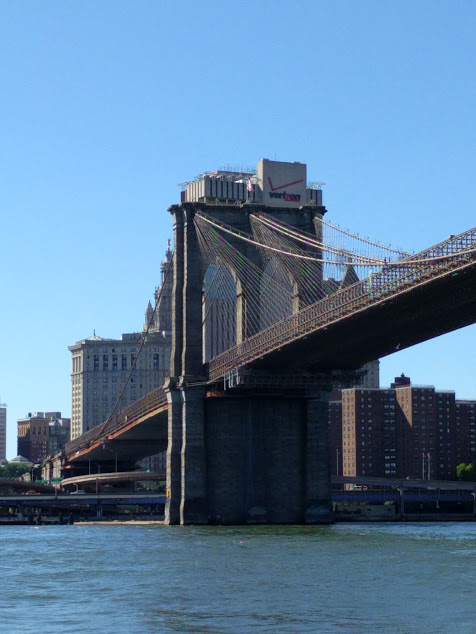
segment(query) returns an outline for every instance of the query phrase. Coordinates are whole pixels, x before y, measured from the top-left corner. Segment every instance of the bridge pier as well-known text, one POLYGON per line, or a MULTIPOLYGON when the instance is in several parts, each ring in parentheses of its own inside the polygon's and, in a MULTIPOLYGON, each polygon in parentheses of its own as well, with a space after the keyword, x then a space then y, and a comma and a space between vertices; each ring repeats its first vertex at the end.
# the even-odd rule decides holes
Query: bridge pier
POLYGON ((205 390, 203 386, 186 387, 184 379, 178 384, 169 379, 166 391, 169 405, 168 412, 168 442, 167 459, 165 523, 170 525, 183 524, 206 524, 208 520, 208 512, 206 488, 206 464, 204 422, 204 396, 205 390))
POLYGON ((206 487, 206 456, 204 427, 205 423, 204 414, 204 402, 205 390, 204 386, 182 388, 183 417, 182 422, 183 430, 181 460, 181 473, 182 479, 180 513, 180 524, 208 524, 208 509, 206 487))
POLYGON ((227 392, 206 394, 203 386, 189 387, 183 381, 174 389, 168 389, 169 407, 169 444, 167 458, 167 500, 165 518, 166 524, 313 524, 330 523, 332 519, 328 433, 328 402, 329 392, 328 388, 292 389, 265 392, 257 388, 227 392))
POLYGON ((329 428, 328 424, 329 390, 313 390, 306 397, 306 442, 305 446, 306 452, 306 476, 305 523, 310 524, 329 523, 331 516, 331 481, 329 428))
POLYGON ((332 517, 330 478, 330 458, 328 446, 328 390, 317 390, 309 394, 283 393, 265 395, 251 392, 234 396, 225 396, 206 399, 207 486, 209 519, 210 523, 229 524, 283 523, 302 524, 331 523, 332 517))
POLYGON ((176 382, 170 377, 166 383, 165 387, 168 403, 168 441, 166 461, 166 492, 165 519, 165 524, 175 525, 180 524, 181 487, 182 473, 181 457, 182 445, 182 395, 180 391, 176 389, 176 382))

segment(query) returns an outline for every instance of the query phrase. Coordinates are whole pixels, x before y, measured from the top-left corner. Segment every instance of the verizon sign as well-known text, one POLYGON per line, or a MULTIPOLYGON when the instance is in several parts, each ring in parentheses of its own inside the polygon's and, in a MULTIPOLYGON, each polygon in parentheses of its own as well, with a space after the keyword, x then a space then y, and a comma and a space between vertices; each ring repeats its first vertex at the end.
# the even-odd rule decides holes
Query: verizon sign
POLYGON ((263 203, 267 205, 289 207, 300 207, 306 200, 306 184, 307 180, 306 165, 301 163, 291 163, 272 161, 263 159, 258 162, 257 176, 263 192, 263 203))

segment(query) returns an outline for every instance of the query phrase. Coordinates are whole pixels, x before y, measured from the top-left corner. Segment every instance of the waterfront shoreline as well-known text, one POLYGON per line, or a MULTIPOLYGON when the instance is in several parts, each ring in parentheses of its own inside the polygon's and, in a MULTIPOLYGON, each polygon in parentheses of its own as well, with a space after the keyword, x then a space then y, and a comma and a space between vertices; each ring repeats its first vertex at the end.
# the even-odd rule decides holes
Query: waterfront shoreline
POLYGON ((78 521, 74 522, 74 525, 138 525, 163 525, 165 520, 93 520, 91 521, 78 521))

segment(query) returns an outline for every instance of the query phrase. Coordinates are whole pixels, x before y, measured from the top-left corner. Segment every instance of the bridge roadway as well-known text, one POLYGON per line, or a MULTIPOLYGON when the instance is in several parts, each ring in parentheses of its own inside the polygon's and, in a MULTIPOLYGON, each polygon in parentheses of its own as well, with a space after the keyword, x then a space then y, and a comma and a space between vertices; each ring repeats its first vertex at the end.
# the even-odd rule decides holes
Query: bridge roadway
MULTIPOLYGON (((403 494, 405 502, 444 501, 458 501, 475 503, 476 489, 476 483, 455 481, 419 480, 412 480, 389 478, 350 477, 332 476, 332 484, 341 486, 346 484, 365 485, 369 489, 356 491, 332 491, 332 502, 371 502, 400 501, 403 494)), ((137 493, 133 493, 69 494, 43 495, 0 495, 0 507, 20 506, 33 508, 60 507, 64 508, 86 506, 109 505, 166 504, 166 497, 165 493, 137 493)), ((93 483, 99 476, 93 475, 73 479, 78 482, 93 483)), ((122 481, 133 474, 123 474, 103 474, 108 481, 113 481, 112 476, 118 476, 122 481)))
POLYGON ((332 502, 383 502, 390 501, 402 503, 402 497, 405 502, 469 502, 473 502, 473 513, 476 513, 476 482, 406 479, 359 476, 361 477, 332 476, 331 481, 334 488, 332 495, 332 502), (350 484, 362 486, 366 489, 358 490, 335 490, 336 485, 341 486, 350 484))
POLYGON ((450 490, 455 490, 468 491, 476 493, 476 482, 472 482, 437 480, 386 478, 382 477, 356 476, 336 476, 331 476, 331 485, 344 485, 349 484, 360 485, 364 485, 371 489, 378 487, 401 489, 450 490))
POLYGON ((54 492, 54 487, 52 486, 42 484, 38 484, 34 481, 27 481, 5 478, 0 478, 0 490, 7 488, 8 489, 14 489, 18 491, 24 491, 33 490, 42 493, 46 494, 54 492))
POLYGON ((323 371, 337 369, 355 369, 370 361, 386 356, 394 352, 474 323, 476 319, 476 227, 409 258, 364 280, 330 295, 267 329, 248 338, 243 342, 211 360, 208 367, 209 381, 220 380, 230 372, 245 365, 249 368, 279 372, 323 371), (421 261, 426 260, 426 264, 414 265, 411 260, 421 261), (441 256, 453 253, 454 258, 446 260, 441 256))
POLYGON ((162 389, 158 388, 113 416, 100 426, 89 431, 66 445, 65 453, 69 462, 81 462, 96 461, 102 463, 128 460, 133 463, 140 459, 166 450, 168 434, 167 421, 167 413, 168 407, 166 395, 162 389))
MULTIPOLYGON (((410 266, 412 261, 400 263, 401 269, 390 269, 338 292, 312 305, 211 360, 208 366, 208 382, 213 386, 231 374, 235 375, 235 385, 245 387, 249 370, 293 373, 312 373, 337 369, 355 369, 367 362, 475 322, 476 318, 476 252, 467 250, 476 246, 476 228, 415 255, 411 259, 435 259, 420 267, 410 266), (454 259, 445 260, 440 257, 448 253, 456 254, 454 259)), ((167 398, 163 389, 157 389, 109 419, 105 423, 67 444, 66 454, 69 462, 96 461, 102 462, 125 459, 136 460, 167 449, 167 398)))
POLYGON ((166 475, 156 472, 151 472, 137 471, 135 472, 128 471, 124 472, 118 472, 90 474, 67 478, 63 479, 61 483, 61 487, 66 490, 70 487, 74 486, 79 487, 97 486, 111 485, 126 482, 160 481, 159 480, 165 481, 166 475))
POLYGON ((401 491, 392 490, 372 491, 352 491, 332 492, 332 502, 372 503, 395 502, 401 502, 403 497, 405 503, 410 502, 470 502, 474 503, 474 499, 471 493, 467 491, 439 491, 433 490, 405 491, 403 496, 401 491))
POLYGON ((56 507, 68 508, 84 506, 111 505, 163 504, 167 501, 164 493, 122 493, 120 494, 85 494, 29 495, 9 495, 11 496, 0 495, 0 507, 8 507, 21 506, 24 508, 37 508, 56 507))
MULTIPOLYGON (((84 506, 111 505, 166 504, 166 497, 165 493, 155 494, 142 494, 130 493, 128 494, 83 494, 79 495, 69 494, 24 496, 26 495, 0 496, 0 507, 10 507, 21 506, 25 508, 75 508, 84 506)), ((399 491, 391 490, 384 491, 354 491, 332 492, 332 502, 374 502, 399 501, 401 497, 399 491)), ((433 490, 429 491, 425 490, 411 493, 405 493, 405 501, 474 501, 469 491, 448 491, 444 492, 433 490)))

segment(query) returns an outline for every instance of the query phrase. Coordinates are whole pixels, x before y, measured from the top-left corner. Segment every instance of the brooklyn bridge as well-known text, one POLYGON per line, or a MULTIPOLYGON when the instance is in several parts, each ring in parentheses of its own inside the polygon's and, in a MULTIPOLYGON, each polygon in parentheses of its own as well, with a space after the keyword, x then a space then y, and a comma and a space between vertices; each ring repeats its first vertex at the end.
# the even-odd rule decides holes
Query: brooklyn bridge
POLYGON ((132 461, 167 450, 165 521, 170 524, 325 523, 332 521, 328 417, 329 394, 333 387, 358 384, 366 363, 476 322, 476 227, 417 253, 407 253, 358 236, 327 221, 319 184, 307 184, 305 164, 261 160, 256 171, 224 171, 204 174, 184 186, 181 203, 170 206, 174 230, 174 255, 167 274, 173 276, 172 313, 172 346, 169 375, 162 386, 124 409, 117 405, 105 422, 67 444, 65 457, 79 472, 90 461, 132 461))

